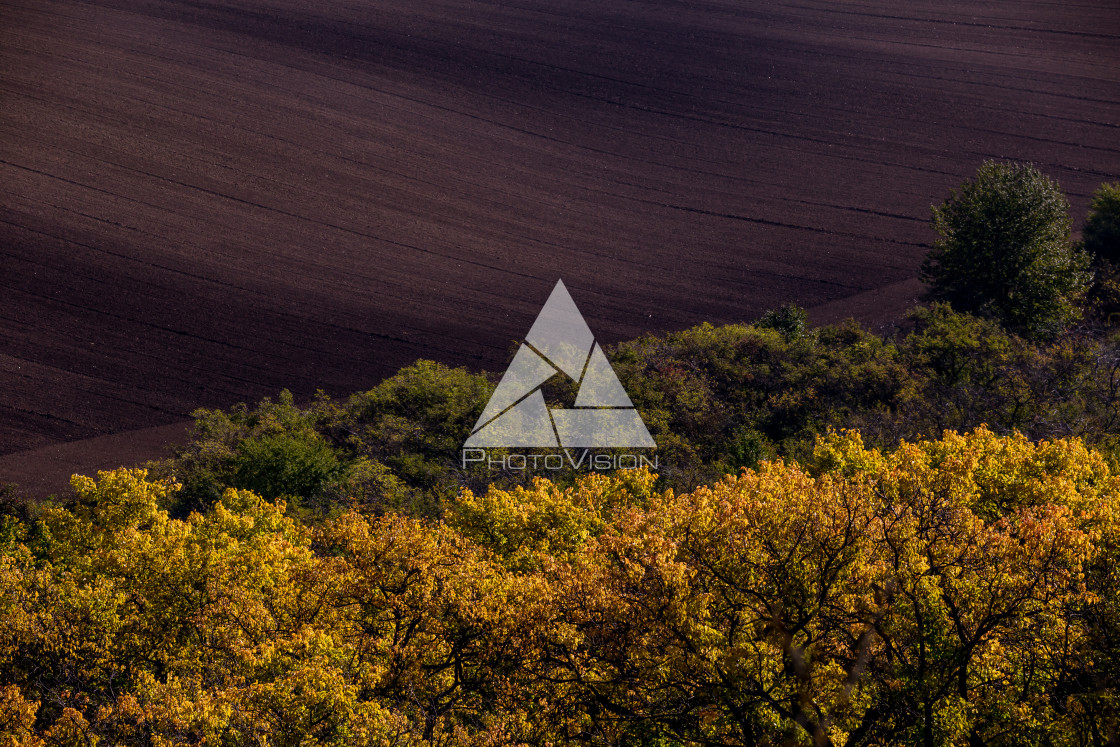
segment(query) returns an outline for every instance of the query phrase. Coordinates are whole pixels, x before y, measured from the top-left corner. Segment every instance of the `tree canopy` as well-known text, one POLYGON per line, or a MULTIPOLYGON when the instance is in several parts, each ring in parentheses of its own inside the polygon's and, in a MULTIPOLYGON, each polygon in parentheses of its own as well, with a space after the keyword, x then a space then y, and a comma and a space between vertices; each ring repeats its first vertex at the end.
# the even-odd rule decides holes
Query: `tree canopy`
POLYGON ((129 469, 74 480, 78 499, 71 508, 51 507, 29 524, 6 516, 0 534, 0 741, 9 745, 176 744, 280 745, 719 744, 759 745, 1095 744, 1116 729, 1120 476, 1076 438, 1041 442, 979 430, 879 451, 853 433, 823 438, 804 467, 775 460, 690 492, 660 491, 644 469, 583 478, 568 488, 541 479, 526 487, 467 492, 443 522, 348 511, 309 528, 285 514, 285 504, 231 487, 207 511, 176 520, 160 507, 178 486, 129 469))
POLYGON ((986 162, 979 168, 974 179, 965 182, 940 205, 933 208, 933 226, 938 235, 920 273, 929 286, 929 297, 950 303, 956 310, 990 316, 1014 331, 1033 337, 1050 336, 1079 317, 1079 304, 1090 284, 1089 257, 1073 244, 1068 203, 1058 184, 1029 164, 986 162))
POLYGON ((1114 264, 1120 263, 1120 182, 1102 184, 1094 193, 1090 208, 1090 212, 1082 231, 1084 249, 1093 257, 1114 264))

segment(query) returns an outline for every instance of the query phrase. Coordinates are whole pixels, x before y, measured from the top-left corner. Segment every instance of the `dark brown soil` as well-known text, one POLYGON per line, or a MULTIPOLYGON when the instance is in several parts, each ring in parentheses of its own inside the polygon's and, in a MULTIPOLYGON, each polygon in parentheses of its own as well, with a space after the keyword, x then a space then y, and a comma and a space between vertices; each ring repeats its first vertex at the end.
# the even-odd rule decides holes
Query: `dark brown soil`
POLYGON ((62 496, 70 492, 70 476, 76 474, 95 476, 99 470, 108 470, 123 466, 137 466, 149 461, 171 456, 173 444, 182 444, 187 438, 191 424, 187 421, 168 425, 142 429, 47 446, 0 456, 0 473, 4 481, 17 484, 20 492, 43 498, 53 495, 62 496))
POLYGON ((819 308, 822 321, 852 313, 871 321, 890 320, 913 298, 915 271, 930 239, 929 208, 987 158, 1032 160, 1066 187, 1079 223, 1095 186, 1120 174, 1120 12, 1113 0, 1002 3, 802 0, 789 2, 576 0, 0 0, 0 454, 182 421, 193 408, 257 399, 287 387, 303 398, 319 387, 337 395, 364 388, 418 357, 498 370, 560 276, 603 342, 699 323, 747 320, 784 301, 819 308))

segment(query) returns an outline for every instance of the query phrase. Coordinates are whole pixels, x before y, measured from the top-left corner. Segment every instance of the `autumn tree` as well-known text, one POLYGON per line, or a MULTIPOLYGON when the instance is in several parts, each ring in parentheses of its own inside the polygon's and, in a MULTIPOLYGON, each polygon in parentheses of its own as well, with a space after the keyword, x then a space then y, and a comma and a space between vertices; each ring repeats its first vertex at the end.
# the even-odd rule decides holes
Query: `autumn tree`
POLYGON ((231 487, 207 510, 175 519, 162 506, 172 504, 179 484, 128 469, 75 478, 73 504, 46 506, 38 518, 0 517, 0 741, 12 745, 181 744, 481 746, 515 744, 940 745, 1103 744, 1117 736, 1115 662, 1120 661, 1120 481, 1105 459, 1075 438, 1039 442, 980 429, 880 451, 854 433, 826 435, 803 466, 774 459, 690 492, 657 489, 655 475, 642 469, 586 477, 570 487, 538 479, 532 485, 465 493, 441 520, 350 511, 304 524, 291 516, 285 503, 231 487))

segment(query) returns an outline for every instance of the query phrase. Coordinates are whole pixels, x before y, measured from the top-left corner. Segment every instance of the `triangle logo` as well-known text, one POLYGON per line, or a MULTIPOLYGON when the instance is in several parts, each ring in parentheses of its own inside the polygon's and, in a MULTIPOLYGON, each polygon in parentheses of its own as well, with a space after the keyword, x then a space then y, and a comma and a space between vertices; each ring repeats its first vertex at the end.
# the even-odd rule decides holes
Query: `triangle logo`
POLYGON ((595 448, 654 448, 656 444, 563 283, 559 280, 490 399, 464 446, 480 448, 550 447, 595 448), (565 375, 580 384, 573 409, 548 408, 539 387, 555 375, 565 375))

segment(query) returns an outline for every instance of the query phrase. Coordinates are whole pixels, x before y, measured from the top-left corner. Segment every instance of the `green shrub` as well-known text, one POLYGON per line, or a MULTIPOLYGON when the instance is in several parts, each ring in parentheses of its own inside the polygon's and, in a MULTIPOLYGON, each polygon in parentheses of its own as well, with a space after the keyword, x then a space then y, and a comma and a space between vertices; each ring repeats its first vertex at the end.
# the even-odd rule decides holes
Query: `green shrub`
POLYGON ((790 340, 804 335, 808 318, 806 310, 793 304, 787 304, 777 309, 768 311, 753 325, 759 328, 772 329, 782 334, 785 339, 790 340))
MULTIPOLYGON (((1079 434, 1120 464, 1120 354, 1113 343, 1083 334, 1067 333, 1039 342, 1010 332, 994 320, 952 310, 945 302, 912 313, 913 332, 898 340, 884 339, 850 322, 787 335, 769 325, 703 325, 662 336, 646 336, 606 351, 657 445, 660 487, 686 490, 774 459, 809 461, 817 437, 833 430, 859 428, 868 444, 889 449, 902 440, 939 436, 944 429, 969 430, 985 424, 1001 434, 1017 430, 1034 439, 1079 434)), ((456 503, 464 487, 483 494, 489 487, 529 486, 545 469, 500 470, 485 464, 462 467, 459 451, 492 391, 494 377, 420 360, 370 390, 337 402, 322 396, 299 408, 287 393, 251 408, 242 405, 227 411, 198 411, 194 439, 159 475, 177 478, 184 487, 170 499, 175 516, 209 509, 228 487, 250 488, 272 498, 288 495, 290 509, 315 520, 353 507, 372 514, 394 512, 439 519, 456 503)), ((577 471, 547 471, 557 485, 571 485, 577 471)))

